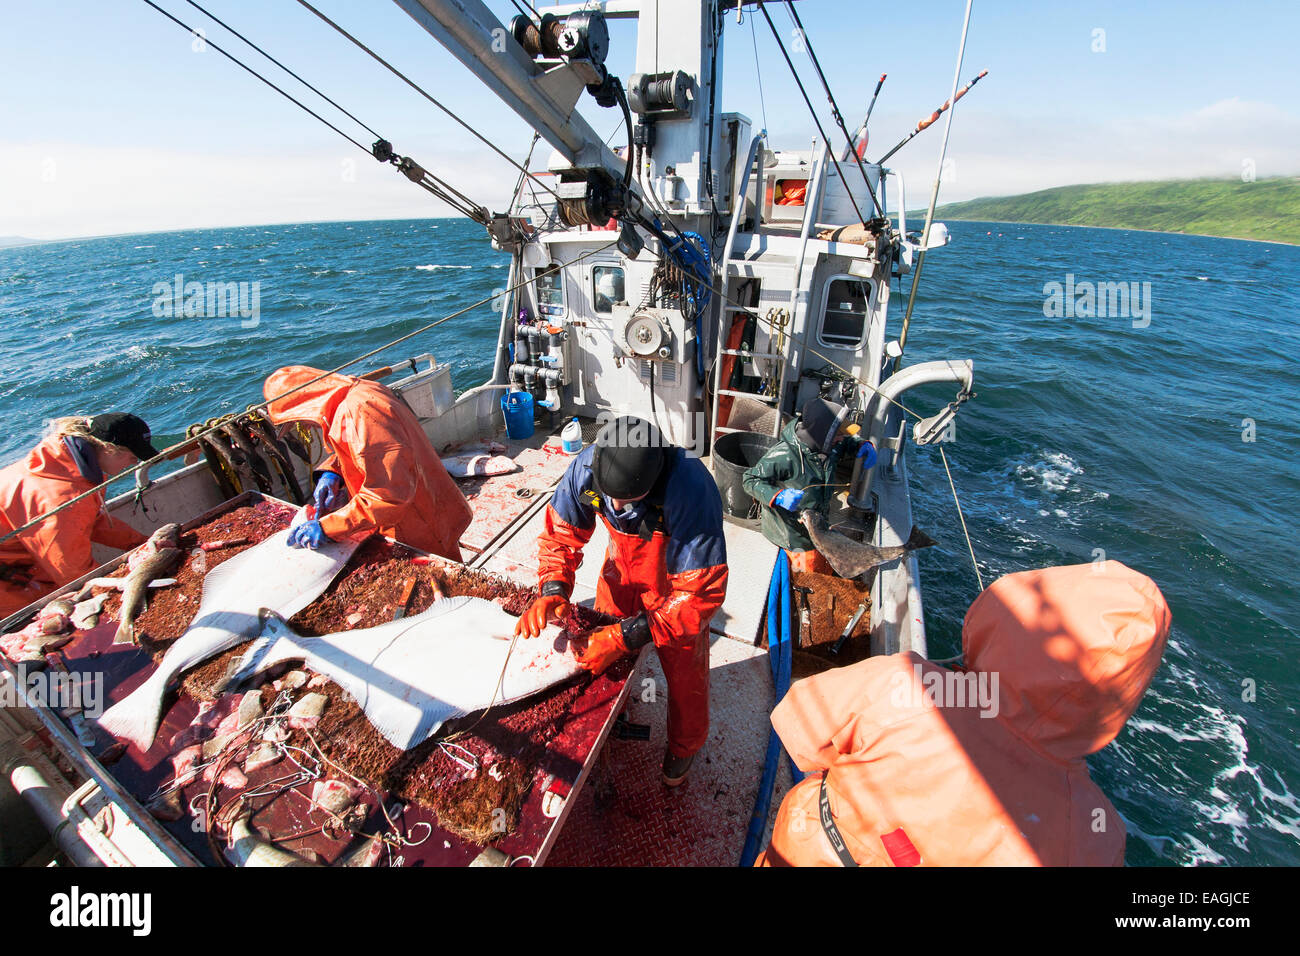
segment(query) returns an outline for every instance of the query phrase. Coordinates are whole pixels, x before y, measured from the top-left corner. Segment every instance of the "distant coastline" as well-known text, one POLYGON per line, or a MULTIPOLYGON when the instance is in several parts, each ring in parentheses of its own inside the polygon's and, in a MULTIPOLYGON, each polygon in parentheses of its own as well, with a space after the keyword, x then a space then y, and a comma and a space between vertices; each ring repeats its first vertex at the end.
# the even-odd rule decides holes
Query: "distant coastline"
POLYGON ((938 206, 935 216, 943 219, 1124 229, 1300 245, 1300 177, 1281 177, 1248 182, 1236 180, 1190 180, 1097 184, 1059 187, 1016 196, 983 198, 938 206))
POLYGON ((42 244, 50 240, 35 239, 18 236, 0 236, 0 248, 14 248, 29 245, 42 244))
MULTIPOLYGON (((942 214, 942 207, 938 207, 935 214, 936 222, 945 220, 977 222, 1006 226, 1031 225, 1049 225, 1067 228, 1099 229, 1115 231, 1134 231, 1152 234, 1210 238, 1300 247, 1300 242, 1289 242, 1273 239, 1256 239, 1237 236, 1225 236, 1206 233, 1198 233, 1153 229, 1141 229, 1129 226, 1103 226, 1072 223, 1046 223, 1012 220, 979 219, 942 214)), ((919 224, 915 230, 911 228, 914 212, 908 212, 909 232, 918 232, 924 222, 925 210, 915 212, 916 220, 919 224)))

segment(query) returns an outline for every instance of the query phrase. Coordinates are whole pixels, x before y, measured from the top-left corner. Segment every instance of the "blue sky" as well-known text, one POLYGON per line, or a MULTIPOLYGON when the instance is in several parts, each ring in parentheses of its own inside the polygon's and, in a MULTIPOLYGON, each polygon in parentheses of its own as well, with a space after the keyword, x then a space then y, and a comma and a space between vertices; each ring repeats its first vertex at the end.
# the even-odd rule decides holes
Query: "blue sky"
MULTIPOLYGON (((0 232, 41 238, 262 222, 446 214, 438 205, 212 51, 195 53, 191 38, 139 0, 57 0, 35 4, 6 0, 0 45, 0 232)), ((1300 3, 1026 4, 976 0, 962 82, 986 67, 991 73, 957 109, 942 201, 1011 193, 1077 182, 1239 175, 1248 163, 1259 177, 1300 174, 1300 113, 1293 101, 1300 79, 1293 46, 1300 24, 1300 3), (1094 51, 1097 30, 1104 31, 1104 51, 1094 51)), ((485 203, 499 205, 513 183, 510 168, 292 0, 207 0, 202 4, 276 55, 417 159, 485 203)), ((799 10, 850 125, 857 124, 880 71, 890 73, 872 122, 873 159, 948 95, 964 3, 947 1, 893 5, 801 0, 799 10)), ((526 148, 531 131, 393 3, 382 0, 322 0, 318 5, 516 156, 526 148)), ((728 20, 722 103, 762 124, 753 45, 762 64, 768 129, 777 145, 806 149, 815 129, 761 16, 746 13, 746 23, 728 20)), ((923 205, 934 170, 941 129, 922 134, 891 162, 908 176, 910 205, 923 205)), ((156 1, 251 63, 259 58, 182 0, 156 1)), ((625 76, 633 62, 629 24, 614 24, 611 67, 625 76)), ((601 133, 619 130, 617 111, 601 111, 589 102, 583 109, 601 133)), ((781 4, 768 7, 787 39, 793 27, 781 4)), ((508 0, 487 0, 504 21, 514 11, 508 0)))

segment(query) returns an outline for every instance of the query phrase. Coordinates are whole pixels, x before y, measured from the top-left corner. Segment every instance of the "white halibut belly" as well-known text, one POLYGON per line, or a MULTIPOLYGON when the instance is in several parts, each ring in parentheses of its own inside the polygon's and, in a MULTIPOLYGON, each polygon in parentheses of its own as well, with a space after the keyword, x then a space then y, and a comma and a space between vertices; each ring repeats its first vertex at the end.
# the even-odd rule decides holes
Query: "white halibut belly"
POLYGON ((558 627, 549 627, 536 639, 519 638, 510 652, 516 619, 494 603, 475 598, 446 598, 422 614, 371 628, 307 638, 283 633, 258 665, 260 670, 286 660, 302 660, 306 667, 330 677, 356 699, 370 721, 394 746, 408 750, 436 732, 445 721, 493 706, 522 700, 577 674, 581 668, 558 627))
MULTIPOLYGON (((170 646, 156 670, 141 686, 98 718, 99 725, 117 737, 134 742, 142 751, 151 745, 161 717, 162 702, 168 686, 176 676, 206 660, 258 635, 261 629, 260 610, 267 607, 288 618, 302 610, 323 593, 347 563, 361 542, 357 541, 327 542, 318 550, 289 548, 286 543, 290 531, 285 529, 231 558, 205 575, 199 609, 186 632, 170 646)), ((291 528, 304 520, 301 510, 291 528)))

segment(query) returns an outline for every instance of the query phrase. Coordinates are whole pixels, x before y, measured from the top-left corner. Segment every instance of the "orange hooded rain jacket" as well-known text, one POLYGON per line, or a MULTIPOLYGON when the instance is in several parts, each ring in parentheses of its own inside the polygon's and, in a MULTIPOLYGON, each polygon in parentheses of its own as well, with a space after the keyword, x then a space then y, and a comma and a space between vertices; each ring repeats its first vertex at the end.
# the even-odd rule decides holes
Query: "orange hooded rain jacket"
MULTIPOLYGON (((341 476, 350 496, 345 504, 320 519, 322 531, 331 539, 360 538, 377 531, 421 550, 460 561, 459 539, 472 520, 471 507, 441 462, 414 413, 392 391, 377 383, 338 374, 332 374, 271 404, 268 411, 273 424, 302 420, 320 427, 333 455, 318 466, 318 471, 330 470, 341 476)), ((269 400, 321 375, 321 369, 293 365, 276 371, 264 383, 264 397, 269 400)))
MULTIPOLYGON (((92 541, 125 551, 145 542, 145 536, 126 524, 103 513, 103 492, 87 497, 0 546, 0 619, 96 568, 91 551, 92 541)), ((83 476, 61 438, 48 438, 21 460, 0 470, 0 536, 91 489, 94 485, 83 476)))
POLYGON ((1154 582, 1116 561, 1019 572, 999 579, 972 603, 962 628, 966 671, 945 669, 911 653, 878 657, 798 681, 772 714, 772 723, 798 767, 812 774, 788 793, 778 813, 771 843, 757 865, 841 865, 819 818, 822 777, 835 824, 859 865, 1122 865, 1126 831, 1118 812, 1090 778, 1084 758, 1112 741, 1137 707, 1161 660, 1171 614, 1154 582))

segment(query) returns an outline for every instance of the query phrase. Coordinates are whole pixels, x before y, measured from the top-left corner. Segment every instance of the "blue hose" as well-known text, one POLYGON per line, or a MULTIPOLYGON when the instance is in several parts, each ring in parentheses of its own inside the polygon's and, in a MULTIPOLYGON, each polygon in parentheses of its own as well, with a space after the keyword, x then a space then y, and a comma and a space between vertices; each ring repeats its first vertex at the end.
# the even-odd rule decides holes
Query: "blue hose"
MULTIPOLYGON (((782 548, 778 553, 770 582, 767 609, 767 623, 769 662, 776 690, 776 704, 782 700, 789 688, 792 670, 791 636, 792 602, 788 556, 782 548)), ((763 771, 740 862, 741 867, 751 867, 757 857, 766 826, 778 768, 783 747, 775 729, 770 729, 763 771)), ((804 777, 790 758, 791 773, 796 784, 804 777)))
POLYGON ((669 248, 668 252, 683 269, 694 274, 701 284, 692 288, 689 294, 694 307, 697 340, 696 345, 696 358, 697 372, 702 382, 704 378, 704 348, 702 328, 704 310, 711 299, 712 265, 712 256, 709 243, 698 233, 688 231, 680 233, 682 239, 669 248))

